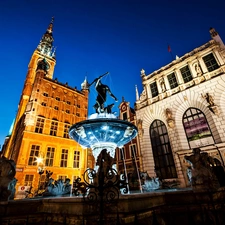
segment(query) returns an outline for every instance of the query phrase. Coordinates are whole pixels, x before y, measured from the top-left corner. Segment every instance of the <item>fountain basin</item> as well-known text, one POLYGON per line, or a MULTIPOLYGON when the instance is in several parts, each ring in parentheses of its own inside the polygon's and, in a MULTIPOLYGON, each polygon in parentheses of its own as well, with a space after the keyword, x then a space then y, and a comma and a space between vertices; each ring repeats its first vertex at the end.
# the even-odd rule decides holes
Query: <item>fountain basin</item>
POLYGON ((137 134, 137 127, 133 124, 129 122, 114 118, 107 116, 109 117, 99 117, 82 121, 71 126, 69 130, 69 135, 82 146, 93 149, 97 146, 105 146, 107 145, 115 147, 121 147, 133 139, 137 134))

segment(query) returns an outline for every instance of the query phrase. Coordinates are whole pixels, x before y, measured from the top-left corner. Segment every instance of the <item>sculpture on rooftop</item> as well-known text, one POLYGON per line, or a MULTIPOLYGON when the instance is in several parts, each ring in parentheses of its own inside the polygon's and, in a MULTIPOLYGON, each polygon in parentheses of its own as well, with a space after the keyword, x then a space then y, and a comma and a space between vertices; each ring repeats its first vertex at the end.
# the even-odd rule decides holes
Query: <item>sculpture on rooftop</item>
MULTIPOLYGON (((93 85, 95 82, 95 88, 98 94, 96 99, 96 103, 95 103, 94 107, 96 111, 96 113, 102 113, 106 110, 104 109, 108 110, 108 106, 104 107, 104 103, 106 102, 107 92, 108 92, 111 97, 116 101, 117 101, 117 99, 112 93, 110 89, 107 85, 101 83, 101 79, 106 75, 109 74, 108 72, 104 74, 95 79, 94 81, 89 84, 89 87, 93 85)), ((112 106, 114 105, 109 105, 112 106)))

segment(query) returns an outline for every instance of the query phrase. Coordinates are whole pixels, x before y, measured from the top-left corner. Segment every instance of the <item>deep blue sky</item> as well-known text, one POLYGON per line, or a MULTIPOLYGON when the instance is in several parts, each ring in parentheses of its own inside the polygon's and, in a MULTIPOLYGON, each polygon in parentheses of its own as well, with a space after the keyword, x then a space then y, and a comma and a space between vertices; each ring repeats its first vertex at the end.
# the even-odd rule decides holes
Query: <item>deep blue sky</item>
MULTIPOLYGON (((134 107, 135 97, 135 84, 141 94, 142 90, 140 71, 143 67, 148 74, 171 62, 171 56, 167 49, 167 43, 170 44, 173 54, 180 56, 205 43, 210 40, 209 28, 214 26, 225 43, 225 0, 219 0, 192 0, 188 1, 168 0, 154 1, 148 0, 39 0, 0 0, 0 29, 1 33, 0 40, 1 44, 0 53, 0 103, 1 107, 0 114, 0 144, 3 144, 4 139, 16 114, 17 107, 27 71, 27 67, 31 56, 51 20, 51 16, 55 16, 54 27, 54 46, 57 46, 57 64, 55 68, 54 78, 58 78, 59 82, 68 82, 69 86, 77 86, 80 90, 80 85, 86 75, 89 82, 100 75, 108 71, 111 73, 102 82, 109 85, 114 95, 121 101, 122 96, 134 107)), ((95 100, 95 91, 91 88, 89 114, 93 113, 92 106, 95 100)), ((118 102, 113 110, 117 112, 118 102)))

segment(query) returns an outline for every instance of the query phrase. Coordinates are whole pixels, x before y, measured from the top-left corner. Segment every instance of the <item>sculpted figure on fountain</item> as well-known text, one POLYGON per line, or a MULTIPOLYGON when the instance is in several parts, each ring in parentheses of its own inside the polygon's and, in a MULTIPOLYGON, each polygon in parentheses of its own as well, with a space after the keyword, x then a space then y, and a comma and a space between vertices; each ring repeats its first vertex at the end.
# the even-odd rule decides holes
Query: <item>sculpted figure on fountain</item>
POLYGON ((107 85, 103 84, 102 84, 101 80, 105 75, 109 74, 108 72, 104 74, 95 79, 95 80, 88 85, 89 87, 95 84, 95 88, 97 92, 98 96, 97 94, 96 102, 94 106, 96 113, 101 113, 105 112, 107 113, 111 113, 111 108, 112 108, 114 104, 109 105, 105 107, 104 106, 105 101, 106 103, 107 93, 116 101, 118 101, 117 99, 112 93, 110 89, 107 85))
POLYGON ((208 189, 215 190, 219 187, 219 183, 213 171, 213 167, 214 163, 212 162, 213 158, 209 156, 207 152, 201 152, 200 148, 194 148, 193 150, 193 154, 192 154, 188 156, 186 154, 185 158, 191 165, 191 171, 188 172, 192 174, 189 174, 189 175, 193 189, 208 189))
POLYGON ((0 155, 0 201, 5 201, 14 199, 15 189, 15 187, 17 180, 15 177, 16 171, 16 166, 14 161, 12 160, 10 160, 3 156, 1 157, 0 155))

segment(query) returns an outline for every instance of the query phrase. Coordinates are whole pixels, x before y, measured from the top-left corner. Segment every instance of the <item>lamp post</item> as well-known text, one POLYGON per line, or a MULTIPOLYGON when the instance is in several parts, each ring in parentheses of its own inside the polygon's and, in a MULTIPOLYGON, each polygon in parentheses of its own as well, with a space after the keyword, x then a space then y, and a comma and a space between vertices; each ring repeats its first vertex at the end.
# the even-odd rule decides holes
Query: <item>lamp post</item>
POLYGON ((38 188, 36 194, 37 195, 39 194, 40 188, 41 177, 44 172, 45 168, 44 167, 44 156, 43 152, 40 152, 38 157, 36 157, 37 167, 38 165, 37 171, 39 175, 38 188))

